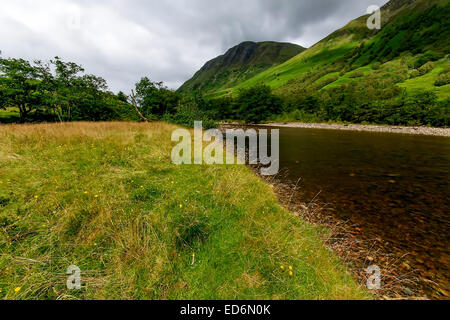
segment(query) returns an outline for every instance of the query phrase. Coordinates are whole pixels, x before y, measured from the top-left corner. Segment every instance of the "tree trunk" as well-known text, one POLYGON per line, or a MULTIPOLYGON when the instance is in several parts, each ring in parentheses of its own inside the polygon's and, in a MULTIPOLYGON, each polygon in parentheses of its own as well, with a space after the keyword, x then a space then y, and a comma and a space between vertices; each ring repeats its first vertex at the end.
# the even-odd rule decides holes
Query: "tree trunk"
POLYGON ((132 90, 132 94, 131 96, 133 105, 135 109, 142 121, 147 122, 149 122, 147 118, 143 116, 144 115, 140 112, 136 102, 134 90, 132 90))

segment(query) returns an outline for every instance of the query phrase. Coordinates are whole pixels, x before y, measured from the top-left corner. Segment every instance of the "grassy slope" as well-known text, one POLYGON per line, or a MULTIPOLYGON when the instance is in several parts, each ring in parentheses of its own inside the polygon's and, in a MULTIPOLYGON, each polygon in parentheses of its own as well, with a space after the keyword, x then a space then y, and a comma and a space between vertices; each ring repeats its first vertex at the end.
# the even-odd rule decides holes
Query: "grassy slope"
POLYGON ((239 89, 251 87, 258 84, 264 83, 276 89, 286 84, 291 80, 298 79, 322 69, 324 65, 330 65, 334 62, 342 58, 349 52, 357 47, 367 31, 364 16, 351 22, 341 29, 337 31, 305 51, 280 65, 269 69, 246 81, 240 83, 227 92, 222 90, 215 95, 223 95, 227 93, 231 93, 235 94, 239 89))
POLYGON ((323 245, 320 239, 321 230, 306 223, 280 207, 272 190, 244 166, 176 166, 171 164, 170 155, 172 146, 170 136, 175 127, 167 124, 101 123, 72 123, 67 124, 18 125, 0 126, 0 298, 11 299, 270 299, 356 299, 371 298, 346 272, 344 268, 323 245), (64 271, 73 263, 82 269, 87 288, 77 293, 66 291, 64 271), (293 266, 293 276, 280 268, 293 266))
MULTIPOLYGON (((429 38, 428 29, 421 29, 419 23, 416 31, 412 29, 417 27, 414 23, 404 20, 415 12, 423 12, 434 4, 441 6, 449 5, 447 0, 418 0, 412 7, 390 12, 389 15, 383 13, 385 17, 389 16, 395 22, 385 31, 371 37, 371 32, 365 27, 367 16, 360 17, 297 56, 278 66, 269 69, 246 81, 241 82, 231 89, 218 91, 212 96, 217 97, 229 94, 235 95, 239 89, 246 88, 262 83, 270 86, 275 89, 277 93, 288 95, 298 88, 317 84, 315 79, 312 84, 308 82, 308 78, 315 73, 322 72, 326 67, 330 69, 329 73, 320 78, 324 79, 333 75, 338 77, 334 84, 325 88, 329 88, 353 81, 349 76, 362 65, 365 76, 373 73, 371 67, 373 61, 366 65, 370 52, 363 52, 362 56, 354 62, 353 70, 349 70, 340 76, 340 72, 349 66, 347 61, 343 63, 344 56, 356 49, 364 39, 371 39, 364 44, 367 49, 374 42, 373 52, 383 54, 387 48, 396 49, 403 40, 406 44, 413 37, 420 34, 426 44, 429 38), (390 39, 390 27, 404 25, 412 26, 410 32, 401 31, 390 39)), ((401 82, 399 86, 411 91, 418 89, 426 89, 435 91, 439 98, 447 98, 450 94, 450 86, 436 87, 434 85, 440 71, 450 67, 450 60, 446 58, 438 62, 434 70, 425 76, 401 82)), ((448 44, 445 36, 441 36, 437 43, 424 45, 424 50, 431 49, 448 53, 448 44)), ((416 60, 420 54, 405 52, 403 54, 407 60, 416 60)), ((400 71, 400 62, 389 67, 396 66, 391 72, 400 71)), ((385 62, 381 68, 388 66, 394 59, 385 62)), ((388 71, 379 77, 389 76, 388 71)))
POLYGON ((269 68, 280 64, 288 60, 304 50, 305 49, 295 44, 272 42, 268 41, 259 43, 245 42, 232 48, 224 55, 218 57, 206 63, 204 67, 178 89, 179 92, 198 90, 205 94, 226 89, 232 87, 238 83, 244 81, 269 68))

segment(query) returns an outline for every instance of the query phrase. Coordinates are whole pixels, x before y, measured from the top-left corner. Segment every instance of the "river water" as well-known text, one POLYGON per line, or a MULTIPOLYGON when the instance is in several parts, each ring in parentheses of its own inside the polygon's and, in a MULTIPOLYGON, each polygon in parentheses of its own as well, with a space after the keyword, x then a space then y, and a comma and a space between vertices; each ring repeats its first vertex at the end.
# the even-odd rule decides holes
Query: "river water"
POLYGON ((331 214, 361 226, 366 236, 381 238, 389 250, 399 255, 406 255, 407 266, 417 270, 420 277, 436 283, 445 292, 449 292, 450 264, 450 138, 382 133, 292 128, 280 128, 280 150, 281 172, 288 172, 281 178, 287 182, 295 183, 301 177, 302 201, 308 202, 321 192, 316 200, 327 204, 331 214))

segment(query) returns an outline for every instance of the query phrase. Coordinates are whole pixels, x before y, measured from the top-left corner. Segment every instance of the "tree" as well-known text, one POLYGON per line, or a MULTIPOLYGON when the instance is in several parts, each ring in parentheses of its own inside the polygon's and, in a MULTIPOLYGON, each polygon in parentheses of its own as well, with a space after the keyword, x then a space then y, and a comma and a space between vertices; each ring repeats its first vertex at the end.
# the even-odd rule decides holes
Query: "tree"
POLYGON ((126 94, 121 91, 119 91, 117 95, 117 99, 123 102, 128 102, 129 98, 126 94))
POLYGON ((58 56, 49 62, 35 61, 33 64, 22 59, 0 59, 0 108, 15 107, 19 109, 21 121, 29 120, 36 121, 61 121, 84 120, 93 121, 118 119, 123 120, 136 118, 131 114, 132 109, 125 96, 121 98, 107 91, 107 83, 103 78, 93 75, 84 73, 84 69, 75 63, 62 61, 58 56))
POLYGON ((270 87, 263 85, 257 86, 248 89, 244 89, 240 91, 236 102, 239 107, 238 116, 248 123, 259 123, 266 120, 272 115, 281 114, 283 107, 283 103, 282 99, 274 95, 270 87))
POLYGON ((21 120, 23 121, 30 112, 38 106, 40 105, 40 97, 37 93, 39 82, 37 79, 37 69, 30 64, 29 62, 22 59, 4 59, 0 58, 0 102, 2 107, 14 106, 18 108, 19 110, 21 120))
POLYGON ((166 114, 174 113, 180 100, 180 95, 164 86, 163 82, 153 82, 148 78, 144 76, 136 85, 136 100, 144 115, 148 117, 151 115, 161 117, 166 114))

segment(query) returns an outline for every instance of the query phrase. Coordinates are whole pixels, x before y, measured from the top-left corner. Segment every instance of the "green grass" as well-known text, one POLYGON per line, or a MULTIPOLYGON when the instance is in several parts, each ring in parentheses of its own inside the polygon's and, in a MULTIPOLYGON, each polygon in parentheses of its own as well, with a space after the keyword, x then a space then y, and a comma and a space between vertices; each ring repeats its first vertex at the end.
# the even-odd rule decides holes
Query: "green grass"
POLYGON ((404 88, 409 92, 417 92, 422 90, 433 91, 436 93, 437 97, 441 99, 450 98, 450 85, 441 86, 439 87, 435 86, 435 83, 440 73, 445 69, 450 69, 450 59, 444 59, 434 63, 435 67, 432 71, 422 76, 417 77, 412 79, 409 79, 402 83, 398 84, 400 87, 404 88))
POLYGON ((263 83, 270 86, 275 89, 287 84, 289 80, 296 79, 306 75, 306 74, 320 70, 322 66, 329 64, 340 58, 352 48, 356 45, 351 39, 339 40, 334 44, 325 46, 321 43, 286 62, 278 66, 265 71, 254 77, 246 81, 239 84, 233 88, 233 93, 235 93, 240 89, 244 89, 263 83))
POLYGON ((327 231, 312 226, 280 207, 271 188, 244 166, 176 166, 171 163, 171 133, 176 127, 168 124, 102 123, 72 123, 68 124, 8 125, 0 128, 0 299, 371 299, 370 295, 356 283, 343 266, 322 244, 321 235, 327 231), (65 272, 70 265, 77 265, 82 269, 83 288, 80 292, 67 291, 65 272), (289 275, 289 265, 293 273, 289 275))
POLYGON ((19 112, 17 108, 8 108, 5 110, 0 109, 0 123, 8 123, 15 122, 19 120, 20 116, 19 112))

